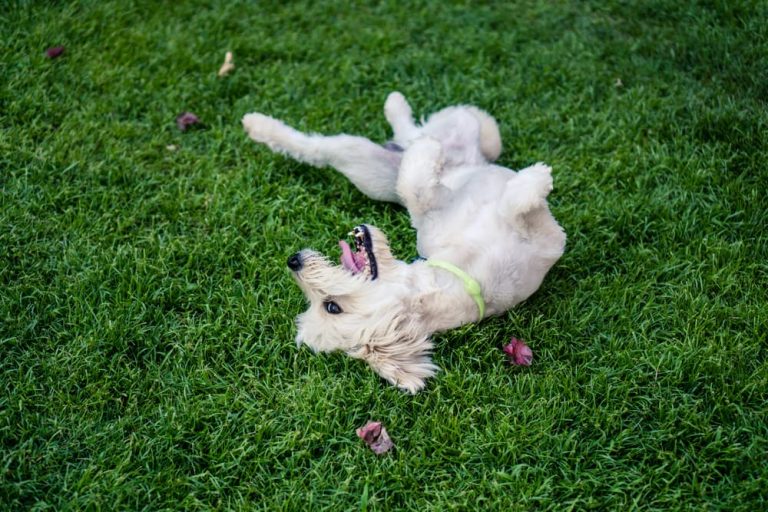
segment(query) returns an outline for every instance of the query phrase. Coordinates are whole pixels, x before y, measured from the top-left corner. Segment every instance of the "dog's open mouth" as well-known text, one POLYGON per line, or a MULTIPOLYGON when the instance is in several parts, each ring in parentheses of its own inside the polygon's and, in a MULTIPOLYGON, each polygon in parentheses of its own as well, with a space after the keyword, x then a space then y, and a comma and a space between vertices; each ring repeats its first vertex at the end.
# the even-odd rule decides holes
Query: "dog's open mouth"
POLYGON ((342 251, 341 258, 341 263, 344 268, 355 274, 363 272, 368 274, 373 281, 378 277, 377 265, 373 249, 373 243, 368 229, 365 225, 361 225, 354 228, 351 234, 354 239, 355 251, 352 250, 347 242, 343 240, 339 241, 339 245, 342 251))

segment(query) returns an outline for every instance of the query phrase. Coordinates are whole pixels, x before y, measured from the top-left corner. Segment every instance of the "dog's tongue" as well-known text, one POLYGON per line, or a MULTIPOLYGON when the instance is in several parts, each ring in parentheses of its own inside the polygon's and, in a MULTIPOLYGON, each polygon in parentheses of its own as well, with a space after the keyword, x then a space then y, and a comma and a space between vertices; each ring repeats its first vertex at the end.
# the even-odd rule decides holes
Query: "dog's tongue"
POLYGON ((352 251, 349 245, 346 241, 340 240, 339 245, 342 251, 341 258, 341 263, 344 268, 354 273, 360 272, 361 268, 356 260, 355 256, 352 251))

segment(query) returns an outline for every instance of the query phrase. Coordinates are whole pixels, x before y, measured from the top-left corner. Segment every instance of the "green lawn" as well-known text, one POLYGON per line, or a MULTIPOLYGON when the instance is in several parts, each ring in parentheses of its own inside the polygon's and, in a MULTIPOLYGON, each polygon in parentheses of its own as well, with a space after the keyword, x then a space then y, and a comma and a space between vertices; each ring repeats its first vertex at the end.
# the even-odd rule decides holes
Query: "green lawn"
POLYGON ((768 110, 768 6, 762 1, 712 0, 455 2, 269 2, 218 0, 194 2, 105 1, 49 2, 10 0, 0 8, 0 507, 4 510, 502 510, 765 510, 768 506, 768 110), (244 112, 263 111, 308 131, 363 133, 383 142, 389 136, 381 105, 390 90, 402 90, 419 115, 462 101, 484 107, 498 119, 505 145, 501 163, 514 169, 543 159, 556 170, 551 207, 569 236, 568 251, 533 298, 503 316, 437 336, 434 360, 443 370, 422 393, 411 397, 384 383, 360 361, 295 348, 293 320, 305 303, 284 265, 288 254, 309 246, 337 256, 336 240, 359 222, 373 223, 388 233, 399 258, 415 257, 415 237, 403 208, 370 201, 334 172, 300 165, 249 142, 239 123, 244 112), (369 419, 383 420, 398 448, 378 458, 354 434, 369 419), (536 354, 532 368, 511 367, 499 348, 512 336, 525 339, 536 354), (206 126, 182 134, 173 121, 181 111, 194 111, 206 126), (236 70, 224 79, 215 75, 228 49, 234 51, 236 70), (65 45, 63 56, 48 60, 45 48, 65 45))

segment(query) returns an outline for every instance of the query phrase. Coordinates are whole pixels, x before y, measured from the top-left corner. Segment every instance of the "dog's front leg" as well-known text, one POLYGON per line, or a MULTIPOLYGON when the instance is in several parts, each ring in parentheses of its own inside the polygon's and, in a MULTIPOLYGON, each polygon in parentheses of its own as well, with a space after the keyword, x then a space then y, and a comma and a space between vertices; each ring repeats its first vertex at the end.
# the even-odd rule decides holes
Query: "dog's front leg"
POLYGON ((412 394, 416 393, 426 386, 426 380, 434 375, 440 369, 431 361, 430 354, 433 345, 426 337, 418 340, 402 341, 386 347, 380 347, 365 345, 346 352, 349 356, 366 361, 377 374, 391 384, 412 394))
POLYGON ((499 205, 499 214, 508 221, 513 223, 518 222, 520 217, 537 208, 546 207, 546 198, 554 186, 551 174, 551 169, 547 164, 537 163, 529 167, 521 170, 516 173, 508 180, 499 205))
POLYGON ((443 169, 443 149, 441 143, 434 139, 427 137, 423 137, 416 140, 405 152, 400 167, 397 184, 397 193, 413 218, 417 218, 438 206, 445 194, 449 193, 448 189, 439 182, 443 169))
POLYGON ((274 118, 258 113, 244 115, 242 122, 250 138, 257 142, 265 144, 274 151, 285 154, 301 162, 317 167, 331 166, 341 172, 362 192, 373 199, 394 202, 399 202, 396 187, 398 168, 401 158, 401 153, 388 150, 363 137, 342 134, 331 136, 303 133, 274 118))

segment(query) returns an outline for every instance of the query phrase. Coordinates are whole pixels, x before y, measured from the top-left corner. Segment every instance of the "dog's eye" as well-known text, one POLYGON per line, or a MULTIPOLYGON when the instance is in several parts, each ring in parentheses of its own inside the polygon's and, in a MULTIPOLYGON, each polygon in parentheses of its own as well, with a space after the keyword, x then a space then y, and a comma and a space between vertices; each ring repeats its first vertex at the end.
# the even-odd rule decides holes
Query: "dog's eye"
POLYGON ((342 310, 340 306, 335 302, 331 301, 327 301, 325 302, 324 303, 324 307, 326 311, 330 314, 338 314, 342 313, 342 310))

